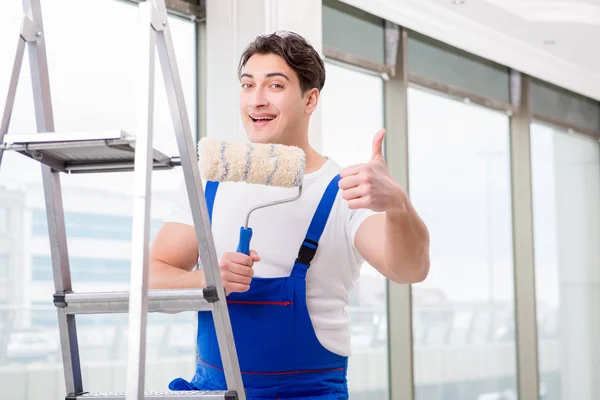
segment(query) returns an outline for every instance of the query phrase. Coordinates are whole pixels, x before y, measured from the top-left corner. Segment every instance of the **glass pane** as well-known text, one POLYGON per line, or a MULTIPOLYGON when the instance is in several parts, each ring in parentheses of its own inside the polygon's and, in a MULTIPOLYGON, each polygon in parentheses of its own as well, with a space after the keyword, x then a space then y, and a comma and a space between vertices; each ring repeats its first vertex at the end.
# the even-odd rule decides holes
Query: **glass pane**
POLYGON ((3 207, 0 207, 0 234, 4 234, 8 232, 8 209, 3 207))
MULTIPOLYGON (((331 64, 326 64, 327 74, 327 83, 322 95, 323 121, 322 153, 344 166, 366 162, 370 159, 373 135, 383 126, 383 83, 380 78, 331 64), (361 101, 360 110, 356 110, 356 93, 360 93, 361 101), (356 115, 360 114, 360 118, 348 118, 348 110, 355 110, 356 115)), ((352 355, 349 362, 348 381, 350 396, 353 400, 388 399, 387 326, 386 285, 385 278, 365 262, 361 268, 361 275, 351 295, 349 311, 351 322, 352 355)))
POLYGON ((506 115, 480 107, 463 103, 410 87, 408 100, 410 195, 429 228, 431 237, 431 271, 425 282, 413 285, 414 367, 416 400, 516 399, 516 378, 511 209, 509 149, 509 121, 506 115))
POLYGON ((600 315, 597 310, 600 299, 600 147, 596 140, 576 134, 569 134, 557 128, 534 123, 531 127, 532 179, 536 278, 537 322, 541 390, 546 393, 544 400, 590 400, 598 398, 598 376, 600 372, 600 315))
MULTIPOLYGON (((4 254, 0 254, 0 332, 2 332, 4 326, 6 326, 5 314, 7 314, 7 311, 10 306, 8 305, 10 300, 13 293, 12 287, 9 274, 9 270, 10 260, 8 255, 4 254)), ((0 356, 2 355, 1 344, 0 346, 0 356)), ((2 335, 0 334, 0 340, 2 335)))
MULTIPOLYGON (((49 0, 42 3, 55 126, 57 132, 108 130, 120 129, 135 135, 139 63, 139 18, 137 6, 125 2, 104 0, 49 0)), ((10 195, 14 199, 9 208, 11 239, 16 245, 9 248, 12 294, 0 313, 0 397, 31 400, 64 399, 65 393, 56 314, 52 296, 54 292, 44 198, 39 164, 19 154, 5 152, 0 173, 0 199, 10 195)), ((66 225, 74 291, 78 292, 128 290, 131 249, 133 198, 133 173, 109 174, 61 175, 66 225)), ((126 389, 127 315, 87 315, 77 317, 78 335, 81 354, 84 389, 91 391, 122 391, 126 389)), ((195 318, 192 312, 174 315, 152 314, 149 319, 146 386, 147 390, 164 390, 172 378, 189 375, 195 366, 195 318)), ((190 122, 194 133, 196 109, 195 24, 175 17, 169 17, 190 122)), ((22 11, 21 1, 1 1, 0 6, 0 99, 4 100, 7 92, 22 11)), ((160 64, 156 58, 154 133, 154 147, 168 155, 178 155, 160 64)), ((9 133, 30 133, 36 131, 28 56, 26 51, 9 133)), ((152 234, 159 227, 180 181, 181 169, 155 172, 152 179, 152 234)))
POLYGON ((537 114, 570 124, 581 129, 587 129, 593 131, 600 131, 600 102, 585 97, 567 90, 536 79, 531 79, 531 99, 533 112, 537 114))
POLYGON ((323 0, 322 16, 323 42, 325 46, 330 47, 336 50, 345 52, 376 63, 385 64, 384 35, 384 23, 382 19, 366 12, 336 0, 323 0))
POLYGON ((408 62, 409 72, 436 82, 459 88, 468 92, 507 103, 509 102, 509 70, 505 67, 458 49, 415 32, 410 32, 408 43, 408 62))
MULTIPOLYGON (((0 252, 0 287, 6 289, 6 285, 8 284, 9 276, 9 264, 10 260, 8 255, 0 252)), ((7 290, 0 291, 0 303, 8 301, 7 294, 7 290)))

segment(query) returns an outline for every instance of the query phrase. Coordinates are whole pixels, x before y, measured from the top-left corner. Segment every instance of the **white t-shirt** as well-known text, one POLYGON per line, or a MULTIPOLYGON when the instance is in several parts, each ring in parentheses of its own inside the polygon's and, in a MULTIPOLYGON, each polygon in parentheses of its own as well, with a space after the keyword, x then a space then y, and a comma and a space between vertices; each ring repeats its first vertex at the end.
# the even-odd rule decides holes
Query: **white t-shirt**
MULTIPOLYGON (((307 273, 307 305, 316 335, 323 346, 332 352, 345 356, 350 355, 349 316, 346 307, 349 302, 349 293, 359 276, 359 270, 363 260, 354 246, 354 236, 361 223, 375 213, 367 209, 350 210, 339 191, 325 229, 319 241, 319 247, 307 273)), ((331 179, 341 171, 340 166, 329 158, 320 169, 303 177, 302 197, 295 201, 256 210, 250 215, 249 226, 253 231, 250 248, 256 251, 262 260, 254 264, 255 277, 278 277, 289 276, 313 215, 331 179)), ((247 213, 253 206, 295 196, 298 188, 284 188, 233 182, 220 182, 213 209, 212 230, 218 258, 225 252, 237 251, 240 229, 244 224, 247 213)), ((182 184, 180 194, 166 222, 176 222, 194 226, 184 184, 182 184)))

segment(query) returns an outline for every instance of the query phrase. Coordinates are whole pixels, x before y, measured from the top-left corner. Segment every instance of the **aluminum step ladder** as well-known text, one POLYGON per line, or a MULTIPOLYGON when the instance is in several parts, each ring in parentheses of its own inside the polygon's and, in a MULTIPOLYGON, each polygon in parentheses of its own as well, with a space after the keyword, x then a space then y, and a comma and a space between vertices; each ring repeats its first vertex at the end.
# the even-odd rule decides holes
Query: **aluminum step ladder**
POLYGON ((57 308, 67 400, 84 399, 168 399, 172 398, 246 400, 224 291, 221 280, 196 154, 171 37, 164 0, 150 0, 139 4, 140 24, 140 62, 136 135, 119 131, 55 133, 54 127, 46 52, 40 0, 23 0, 24 14, 4 112, 0 128, 0 165, 4 151, 16 151, 41 163, 55 290, 53 301, 57 308), (61 189, 60 174, 113 172, 134 171, 134 204, 130 292, 76 293, 72 289, 61 189), (211 311, 214 320, 227 386, 225 391, 184 391, 144 392, 147 312, 173 312, 190 310, 211 311), (205 271, 207 287, 203 289, 169 290, 148 290, 150 205, 152 170, 171 169, 177 166, 182 167, 197 237, 200 259, 205 271), (89 393, 84 390, 77 337, 76 314, 129 313, 127 384, 126 393, 89 393), (158 52, 180 156, 170 158, 152 147, 154 95, 155 47, 158 52), (29 52, 37 132, 32 134, 7 134, 23 59, 26 46, 29 52))

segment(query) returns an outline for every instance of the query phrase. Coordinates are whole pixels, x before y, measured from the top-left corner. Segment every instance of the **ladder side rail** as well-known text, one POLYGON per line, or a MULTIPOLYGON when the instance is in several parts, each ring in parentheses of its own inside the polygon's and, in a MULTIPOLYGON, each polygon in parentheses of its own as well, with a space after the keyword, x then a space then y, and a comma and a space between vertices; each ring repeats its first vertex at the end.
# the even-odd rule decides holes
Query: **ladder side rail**
MULTIPOLYGON (((20 72, 22 67, 26 42, 23 35, 23 28, 27 17, 24 17, 20 37, 19 35, 16 53, 11 74, 5 106, 0 126, 0 146, 3 145, 4 136, 8 131, 16 94, 20 72)), ((1 166, 4 150, 4 149, 0 148, 0 164, 1 166)))
POLYGON ((158 11, 158 18, 155 22, 155 27, 158 31, 157 48, 176 136, 189 200, 198 242, 200 259, 204 269, 207 287, 216 287, 218 299, 212 312, 215 327, 228 390, 237 391, 240 400, 245 400, 245 395, 225 294, 220 275, 219 265, 203 190, 202 182, 197 161, 196 148, 192 135, 171 35, 168 23, 164 0, 152 0, 158 11))
MULTIPOLYGON (((49 235, 51 256, 55 289, 57 293, 70 292, 72 288, 61 188, 59 173, 42 164, 42 176, 49 235)), ((54 132, 54 124, 50 88, 47 57, 40 0, 23 0, 23 6, 24 12, 37 28, 36 36, 37 40, 27 42, 30 65, 37 132, 54 132)), ((77 339, 75 315, 65 315, 57 308, 58 324, 62 350, 63 366, 66 390, 70 394, 78 394, 83 392, 83 388, 78 344, 77 339)))
MULTIPOLYGON (((167 18, 165 0, 150 0, 139 5, 141 44, 141 65, 138 91, 137 130, 134 163, 134 200, 131 282, 129 297, 129 348, 126 399, 139 400, 144 398, 148 301, 149 241, 151 198, 151 173, 153 165, 153 137, 154 85, 155 68, 154 49, 158 50, 172 118, 180 155, 179 162, 182 167, 194 222, 201 262, 205 269, 207 286, 211 289, 210 303, 228 388, 225 399, 233 395, 240 400, 246 400, 223 286, 220 277, 217 257, 197 160, 195 143, 192 136, 167 18)), ((84 396, 75 314, 66 312, 66 298, 72 291, 72 287, 60 177, 60 171, 54 166, 41 163, 42 175, 55 290, 54 299, 57 310, 65 384, 69 399, 84 396)), ((54 125, 47 58, 40 0, 23 0, 24 16, 0 129, 0 164, 4 150, 3 142, 9 126, 26 46, 29 54, 37 133, 54 132, 54 125)), ((218 391, 208 397, 225 395, 218 391)))
POLYGON ((127 384, 126 400, 143 400, 145 385, 146 350, 148 300, 149 244, 149 233, 151 202, 151 178, 154 98, 155 54, 156 33, 152 27, 153 9, 149 2, 139 4, 139 56, 140 66, 138 74, 136 125, 136 140, 134 166, 134 197, 132 247, 132 257, 130 275, 129 328, 128 339, 127 384))

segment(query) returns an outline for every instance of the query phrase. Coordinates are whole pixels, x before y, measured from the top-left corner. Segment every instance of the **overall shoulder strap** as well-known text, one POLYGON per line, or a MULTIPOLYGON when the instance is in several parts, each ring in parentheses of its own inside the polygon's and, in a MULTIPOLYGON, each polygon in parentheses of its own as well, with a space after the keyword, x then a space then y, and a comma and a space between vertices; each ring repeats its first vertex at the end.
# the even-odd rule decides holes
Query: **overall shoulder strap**
POLYGON ((308 229, 304 240, 300 248, 292 275, 303 274, 305 274, 312 260, 316 253, 318 247, 318 243, 327 223, 330 213, 338 193, 338 183, 341 177, 337 174, 330 182, 326 189, 314 214, 308 229), (306 268, 295 268, 299 264, 306 268))
POLYGON ((218 181, 206 181, 205 192, 205 198, 209 215, 209 219, 212 225, 212 214, 214 202, 219 183, 218 181))

